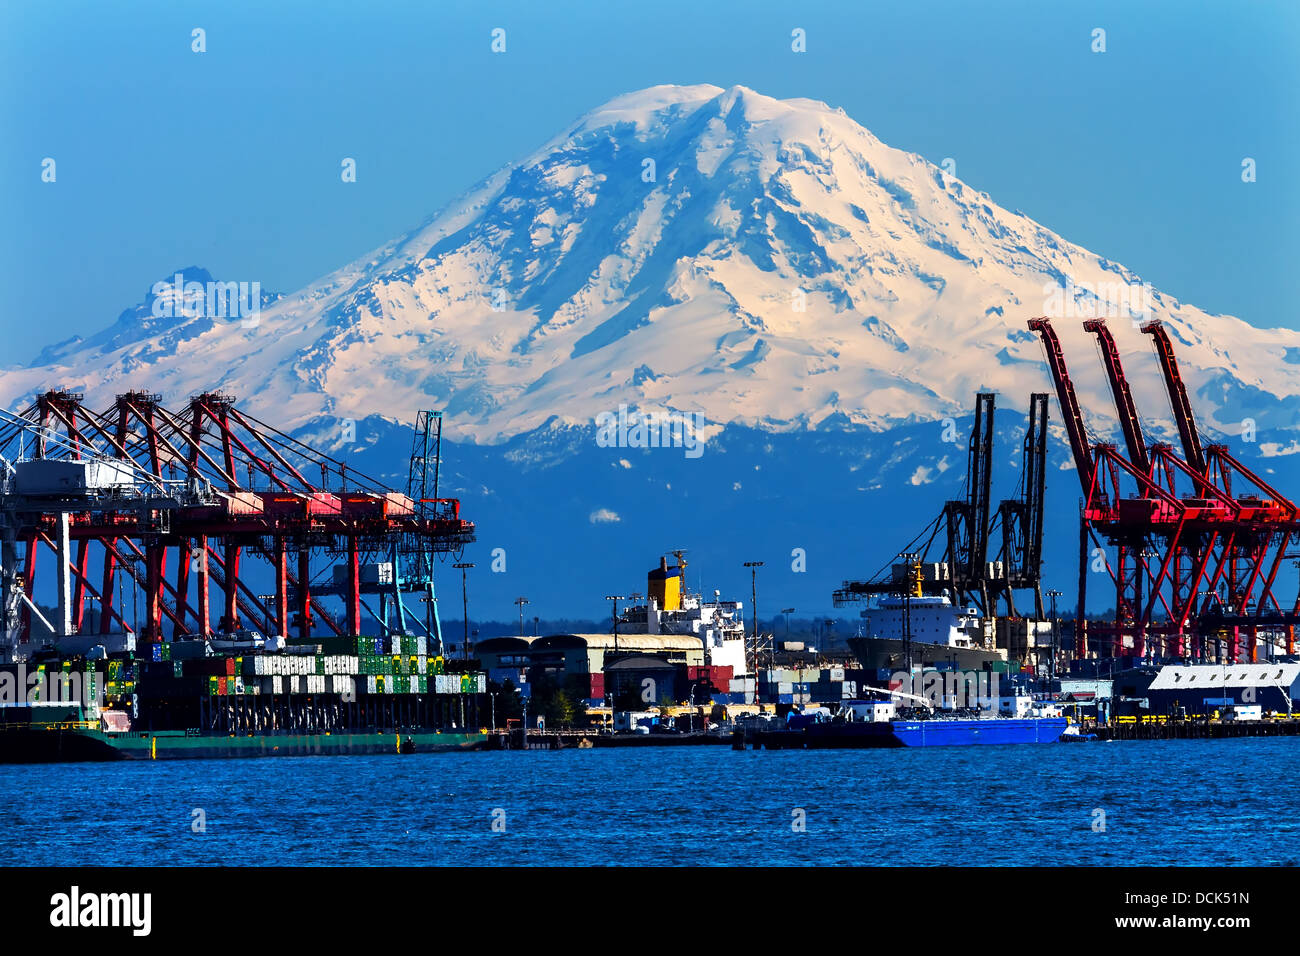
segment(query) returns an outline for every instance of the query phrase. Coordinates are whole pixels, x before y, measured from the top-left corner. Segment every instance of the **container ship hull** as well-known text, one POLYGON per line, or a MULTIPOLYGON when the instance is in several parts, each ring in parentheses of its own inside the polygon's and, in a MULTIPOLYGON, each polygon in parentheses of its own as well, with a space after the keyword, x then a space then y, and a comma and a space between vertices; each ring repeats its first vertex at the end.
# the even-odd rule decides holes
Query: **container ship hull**
POLYGON ((254 646, 239 652, 226 641, 186 640, 152 645, 150 660, 132 657, 56 659, 0 665, 0 696, 22 694, 23 700, 0 705, 0 763, 411 753, 474 749, 487 746, 491 707, 485 673, 474 671, 447 673, 442 655, 429 655, 424 638, 393 634, 387 637, 332 638, 272 649, 254 646))
POLYGON ((268 734, 237 736, 194 735, 182 731, 107 733, 94 729, 33 728, 9 730, 0 735, 0 763, 100 762, 130 760, 195 759, 425 753, 483 749, 489 740, 485 733, 418 730, 396 733, 268 734))
MULTIPOLYGON (((1003 662, 1004 658, 996 652, 975 648, 967 648, 913 641, 911 647, 913 664, 931 667, 938 665, 948 665, 964 670, 982 670, 987 665, 1003 662)), ((847 640, 850 649, 864 669, 872 671, 883 669, 905 669, 905 647, 902 639, 867 637, 854 637, 847 640)))

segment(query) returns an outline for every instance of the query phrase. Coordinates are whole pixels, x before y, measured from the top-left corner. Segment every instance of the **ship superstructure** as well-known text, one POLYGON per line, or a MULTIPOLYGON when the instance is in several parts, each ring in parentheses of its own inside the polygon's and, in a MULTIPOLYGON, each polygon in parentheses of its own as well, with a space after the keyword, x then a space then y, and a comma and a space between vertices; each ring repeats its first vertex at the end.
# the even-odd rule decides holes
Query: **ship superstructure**
POLYGON ((743 601, 722 601, 718 590, 711 601, 688 588, 685 573, 687 563, 682 550, 673 551, 675 564, 670 565, 666 556, 661 558, 659 566, 648 572, 646 602, 624 607, 618 617, 617 630, 623 634, 656 634, 689 635, 699 638, 703 645, 706 664, 715 667, 732 667, 735 675, 748 674, 745 627, 742 616, 743 601))

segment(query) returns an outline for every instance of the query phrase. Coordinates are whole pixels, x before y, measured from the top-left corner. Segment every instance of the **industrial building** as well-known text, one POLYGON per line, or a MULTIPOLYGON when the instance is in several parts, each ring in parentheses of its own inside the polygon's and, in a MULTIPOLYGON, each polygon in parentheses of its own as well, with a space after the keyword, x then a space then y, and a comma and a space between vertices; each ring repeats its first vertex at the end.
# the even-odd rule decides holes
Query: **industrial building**
POLYGON ((1300 705, 1300 662, 1259 662, 1257 663, 1170 665, 1162 668, 1147 689, 1148 709, 1153 714, 1171 714, 1180 708, 1190 715, 1207 715, 1230 708, 1259 707, 1262 713, 1290 714, 1300 705))
POLYGON ((622 659, 632 657, 661 661, 665 664, 683 668, 702 666, 704 657, 703 644, 699 638, 686 635, 660 634, 611 634, 562 634, 537 637, 499 637, 480 640, 476 647, 476 656, 491 679, 501 683, 507 679, 526 691, 529 684, 544 678, 575 687, 584 699, 600 700, 605 697, 605 673, 610 665, 622 659))

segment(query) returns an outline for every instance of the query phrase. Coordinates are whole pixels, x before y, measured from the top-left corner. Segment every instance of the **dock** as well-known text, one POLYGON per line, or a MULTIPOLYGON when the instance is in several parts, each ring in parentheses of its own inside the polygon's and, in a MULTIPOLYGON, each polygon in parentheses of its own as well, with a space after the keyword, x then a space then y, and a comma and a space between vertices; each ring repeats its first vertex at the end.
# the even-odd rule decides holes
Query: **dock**
POLYGON ((486 750, 549 750, 629 747, 692 746, 724 745, 731 743, 731 736, 704 733, 634 734, 612 734, 591 730, 530 730, 526 734, 518 728, 507 731, 490 731, 486 750))

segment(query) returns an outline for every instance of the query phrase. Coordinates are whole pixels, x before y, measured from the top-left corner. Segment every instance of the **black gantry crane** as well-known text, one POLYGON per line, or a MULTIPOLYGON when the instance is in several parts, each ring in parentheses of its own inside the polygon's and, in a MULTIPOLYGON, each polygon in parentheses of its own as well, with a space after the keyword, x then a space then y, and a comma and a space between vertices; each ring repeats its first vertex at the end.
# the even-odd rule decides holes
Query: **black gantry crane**
POLYGON ((1042 619, 1044 611, 1041 584, 1042 549, 1045 506, 1045 489, 1048 411, 1049 397, 1048 393, 1031 393, 1026 435, 1022 449, 1022 472, 1017 498, 1002 500, 998 508, 998 520, 1001 531, 1001 548, 996 559, 1004 568, 1004 576, 992 582, 1004 598, 1008 616, 1017 617, 1013 591, 1022 589, 1034 591, 1035 617, 1042 619))

